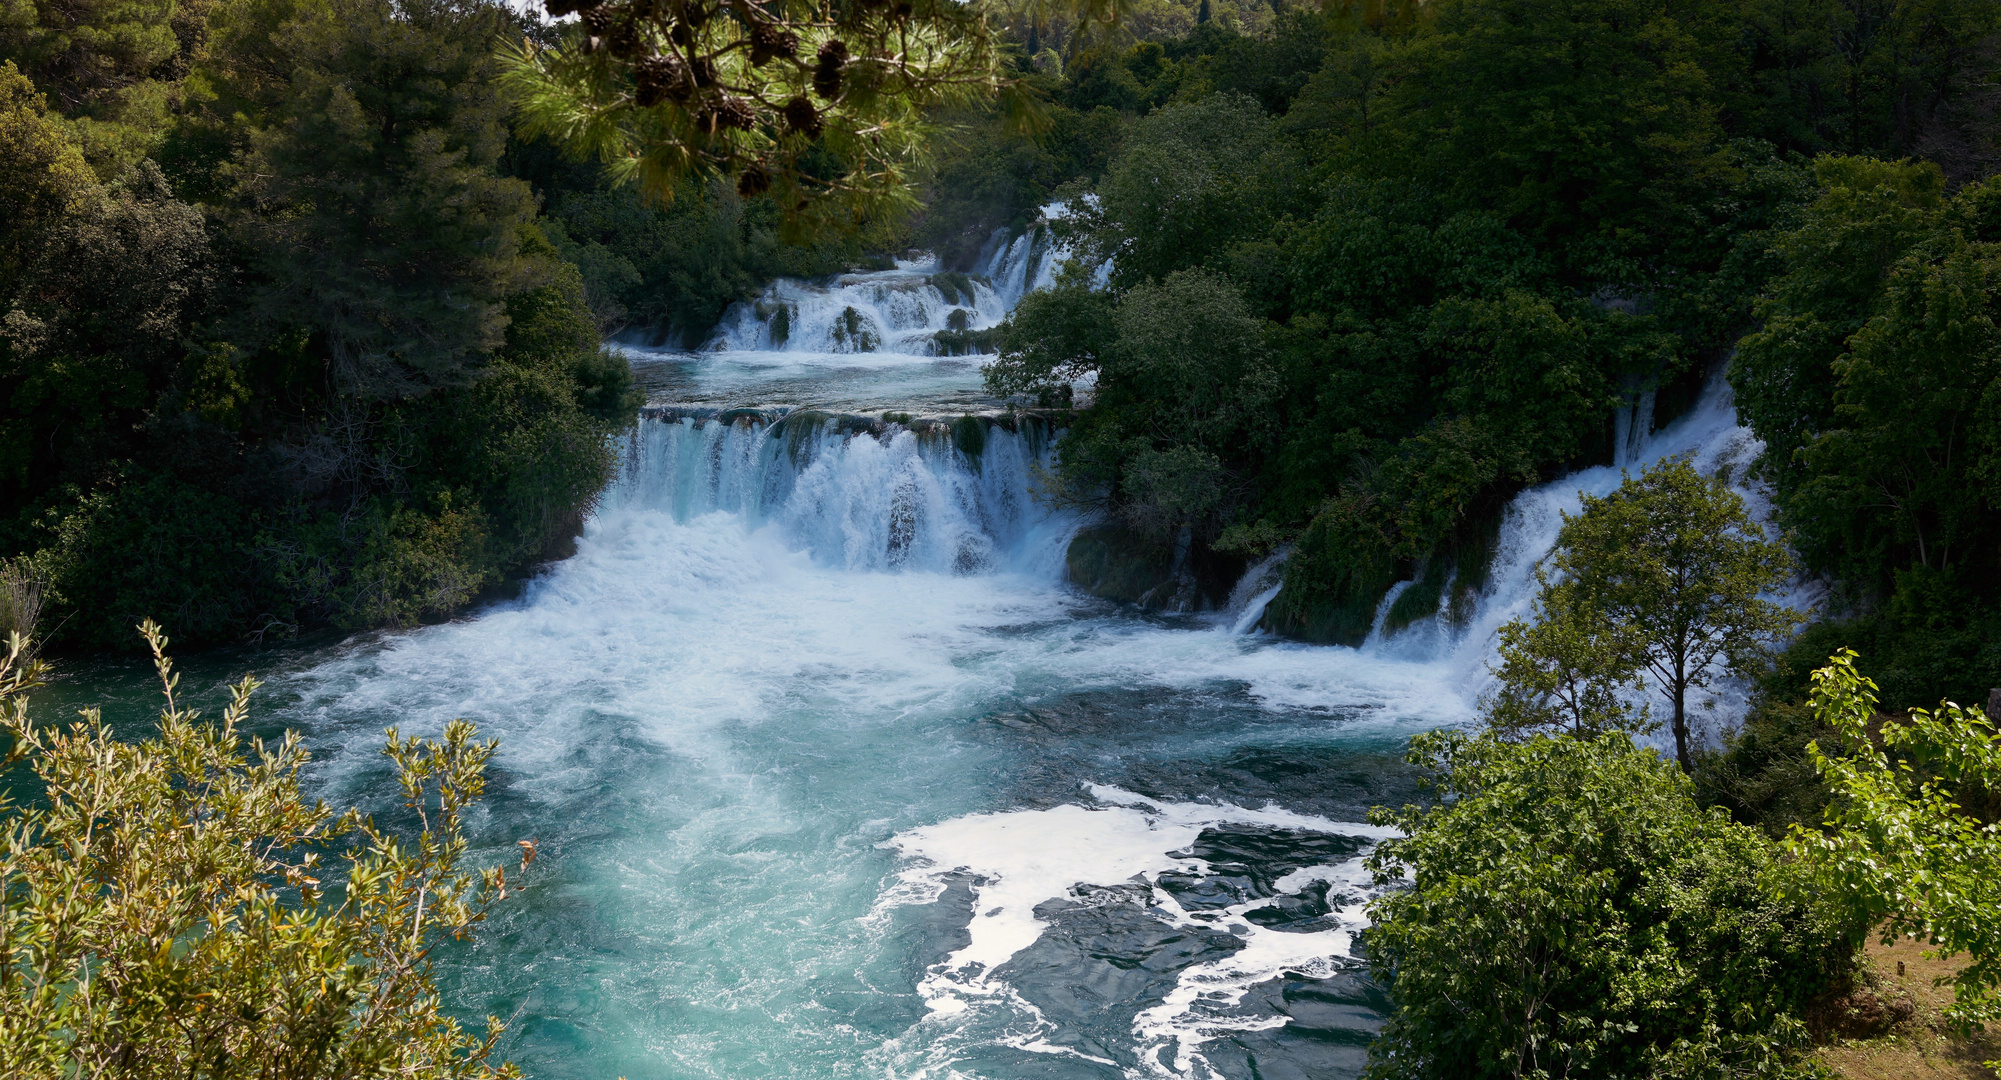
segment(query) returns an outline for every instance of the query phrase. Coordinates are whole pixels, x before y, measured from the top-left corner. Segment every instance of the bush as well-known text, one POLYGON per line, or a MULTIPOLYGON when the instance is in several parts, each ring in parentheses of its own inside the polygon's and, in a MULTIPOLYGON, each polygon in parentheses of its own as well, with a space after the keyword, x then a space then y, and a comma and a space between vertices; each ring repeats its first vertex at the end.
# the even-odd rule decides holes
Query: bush
POLYGON ((1848 964, 1847 929, 1802 900, 1780 899, 1774 891, 1791 873, 1765 836, 1694 804, 1691 784, 1675 766, 1616 732, 1591 740, 1538 736, 1519 743, 1436 731, 1413 740, 1410 761, 1436 771, 1440 804, 1373 815, 1406 835, 1382 843, 1370 859, 1380 884, 1410 883, 1374 901, 1368 941, 1372 963, 1397 1003, 1371 1052, 1374 1077, 1695 1077, 1786 1074, 1790 1049, 1803 1037, 1802 1010, 1848 964))
POLYGON ((1845 649, 1814 675, 1813 708, 1818 721, 1838 734, 1829 749, 1850 751, 1831 756, 1815 741, 1806 750, 1834 796, 1821 829, 1795 826, 1786 846, 1809 868, 1798 889, 1832 897, 1845 909, 1859 945, 1865 930, 1879 927, 1887 943, 1907 934, 1932 944, 1935 956, 1965 955, 1970 962, 1946 980, 1956 988, 1948 1018, 1968 1030, 2001 1021, 2001 838, 1994 825, 2001 786, 2001 733, 1982 710, 1945 702, 1936 710, 1913 709, 1895 720, 1878 714, 1876 686, 1855 669, 1856 654, 1845 649))
POLYGON ((518 1077, 517 1070, 487 1061, 503 1026, 492 1017, 477 1037, 446 1015, 433 984, 429 956, 442 940, 468 935, 508 890, 502 869, 468 870, 460 815, 480 795, 494 743, 475 742, 472 724, 454 720, 437 741, 387 735, 408 811, 423 822, 418 836, 400 838, 354 810, 340 813, 302 796, 299 773, 310 757, 294 732, 274 746, 240 735, 255 680, 241 681, 218 724, 180 706, 164 637, 150 621, 143 626, 167 695, 156 738, 119 742, 93 709, 64 731, 35 726, 28 718, 28 695, 44 674, 17 633, 0 659, 0 725, 13 739, 4 767, 27 763, 43 795, 29 805, 0 805, 8 843, 0 856, 0 945, 9 977, 0 981, 0 1075, 28 1080, 81 1076, 249 1078, 409 1077, 415 1079, 518 1077))

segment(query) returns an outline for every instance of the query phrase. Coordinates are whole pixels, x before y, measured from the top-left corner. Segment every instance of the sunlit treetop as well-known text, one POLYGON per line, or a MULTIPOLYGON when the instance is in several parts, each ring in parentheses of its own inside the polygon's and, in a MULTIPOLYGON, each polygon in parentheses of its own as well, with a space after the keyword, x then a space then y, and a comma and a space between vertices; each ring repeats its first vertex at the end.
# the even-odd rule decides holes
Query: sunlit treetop
MULTIPOLYGON (((1004 67, 998 28, 1006 13, 998 0, 611 0, 582 6, 578 0, 545 0, 551 17, 576 16, 553 47, 526 42, 509 56, 508 83, 521 102, 525 130, 606 162, 615 176, 663 197, 685 175, 728 176, 744 196, 770 192, 797 226, 880 213, 910 199, 908 180, 938 106, 965 105, 999 96, 1012 123, 1033 130, 1043 118, 1034 101, 1004 67)), ((1109 22, 1118 16, 1119 0, 1068 0, 1078 17, 1109 22)))

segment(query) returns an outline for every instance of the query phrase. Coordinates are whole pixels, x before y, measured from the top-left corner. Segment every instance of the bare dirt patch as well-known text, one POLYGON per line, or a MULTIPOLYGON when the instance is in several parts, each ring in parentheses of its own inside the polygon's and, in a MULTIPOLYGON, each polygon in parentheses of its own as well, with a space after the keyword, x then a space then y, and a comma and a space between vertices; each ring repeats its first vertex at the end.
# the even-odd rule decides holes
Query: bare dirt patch
POLYGON ((1887 946, 1872 941, 1866 951, 1866 975, 1849 995, 1824 1003, 1810 1021, 1833 1040, 1812 1056, 1847 1080, 1932 1080, 1995 1080, 1997 1074, 1981 1062, 2001 1059, 2001 1034, 1986 1032, 1969 1039, 1956 1037, 1942 1018, 1953 997, 1951 987, 1934 985, 1936 979, 1956 973, 1965 961, 1927 959, 1923 943, 1906 939, 1887 946))

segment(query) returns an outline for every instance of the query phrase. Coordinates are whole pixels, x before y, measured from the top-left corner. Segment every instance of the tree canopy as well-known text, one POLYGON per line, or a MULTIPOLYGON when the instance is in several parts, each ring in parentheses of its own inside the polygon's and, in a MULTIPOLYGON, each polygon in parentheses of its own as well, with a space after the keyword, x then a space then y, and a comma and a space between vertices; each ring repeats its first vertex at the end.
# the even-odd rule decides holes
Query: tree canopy
POLYGON ((1398 884, 1371 903, 1370 958, 1398 1005, 1371 1048, 1370 1076, 1399 1078, 1788 1075, 1788 1049, 1804 1042, 1802 1016, 1809 1001, 1846 962, 1845 926, 1804 900, 1777 895, 1790 872, 1763 835, 1698 807, 1680 770, 1616 732, 1582 739, 1536 735, 1518 743, 1442 730, 1413 739, 1410 760, 1435 772, 1439 802, 1371 815, 1406 834, 1381 843, 1369 858, 1381 884, 1398 884))
POLYGON ((1765 596, 1785 584, 1794 563, 1783 545, 1768 539, 1739 496, 1717 478, 1701 476, 1685 458, 1670 458, 1627 480, 1608 497, 1584 496, 1581 514, 1566 518, 1550 560, 1552 573, 1575 588, 1583 602, 1635 644, 1635 655, 1669 703, 1677 757, 1684 771, 1692 769, 1692 743, 1686 696, 1727 670, 1751 671, 1771 645, 1803 620, 1799 614, 1765 596))

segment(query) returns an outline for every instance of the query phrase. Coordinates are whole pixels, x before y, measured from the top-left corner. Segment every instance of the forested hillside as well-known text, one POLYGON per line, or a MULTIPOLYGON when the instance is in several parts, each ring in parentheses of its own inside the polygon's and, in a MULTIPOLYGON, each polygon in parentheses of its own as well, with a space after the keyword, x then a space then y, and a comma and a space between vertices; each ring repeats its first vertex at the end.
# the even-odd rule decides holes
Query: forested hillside
POLYGON ((1896 704, 1981 695, 2001 677, 1994 489, 1989 259, 1997 192, 1996 5, 1980 0, 1926 4, 1451 0, 1439 3, 1286 7, 1253 34, 1209 20, 1153 40, 1041 49, 1030 78, 1050 100, 1048 134, 1031 144, 978 125, 938 162, 920 234, 946 255, 963 257, 992 226, 1025 227, 1043 200, 1065 198, 1077 259, 1067 286, 1029 299, 1006 329, 990 386, 1055 406, 1077 376, 1095 377, 1095 399, 1061 447, 1061 477, 1078 495, 1108 499, 1127 535, 1106 542, 1129 551, 1167 551, 1179 538, 1211 552, 1212 591, 1247 557, 1294 544, 1269 627, 1314 641, 1358 643, 1391 583, 1415 578, 1388 617, 1391 628, 1479 589, 1504 500, 1522 487, 1610 457, 1615 415, 1654 390, 1657 423, 1673 418, 1729 358, 1742 418, 1769 444, 1764 466, 1808 570, 1835 580, 1835 626, 1811 634, 1812 651, 1856 641, 1896 704))
POLYGON ((515 110, 498 85, 500 46, 554 31, 490 3, 366 0, 57 4, 10 0, 0 11, 0 540, 16 593, 42 588, 44 634, 75 647, 127 642, 136 619, 157 616, 188 641, 266 640, 320 625, 361 628, 441 616, 564 547, 612 473, 611 434, 629 422, 635 402, 625 361, 599 349, 605 333, 699 337, 727 305, 778 273, 827 273, 860 252, 852 233, 809 246, 781 245, 769 201, 745 203, 727 186, 692 179, 670 200, 609 183, 601 166, 515 134, 515 110))

